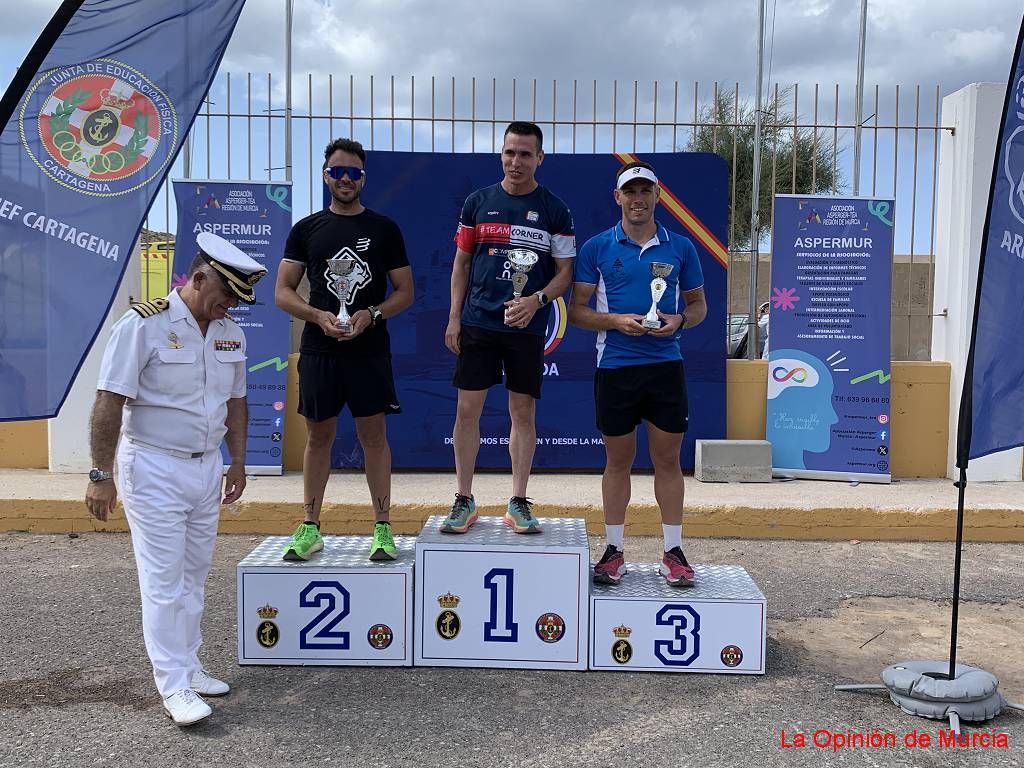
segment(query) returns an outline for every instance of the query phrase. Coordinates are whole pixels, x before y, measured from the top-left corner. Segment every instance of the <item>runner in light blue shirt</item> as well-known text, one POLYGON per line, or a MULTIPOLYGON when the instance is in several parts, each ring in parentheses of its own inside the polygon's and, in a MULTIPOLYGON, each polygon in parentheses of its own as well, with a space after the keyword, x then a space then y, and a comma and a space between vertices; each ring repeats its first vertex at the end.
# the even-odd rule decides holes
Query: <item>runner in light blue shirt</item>
POLYGON ((701 267, 694 245, 687 237, 670 232, 655 220, 654 213, 661 191, 652 165, 636 161, 621 168, 617 175, 614 196, 623 213, 620 223, 587 241, 579 252, 568 321, 582 328, 598 332, 595 401, 598 428, 604 437, 606 460, 602 488, 608 547, 593 573, 595 583, 616 584, 626 572, 623 549, 625 515, 630 495, 630 474, 636 451, 636 426, 642 422, 646 425, 651 460, 654 467, 656 495, 661 509, 665 551, 660 571, 670 586, 687 587, 694 585, 694 573, 682 550, 683 479, 679 459, 682 440, 688 424, 686 387, 679 341, 681 330, 701 323, 707 312, 701 267), (658 328, 644 325, 645 317, 652 304, 652 278, 669 267, 665 290, 656 304, 658 328), (652 272, 652 264, 666 265, 652 272))

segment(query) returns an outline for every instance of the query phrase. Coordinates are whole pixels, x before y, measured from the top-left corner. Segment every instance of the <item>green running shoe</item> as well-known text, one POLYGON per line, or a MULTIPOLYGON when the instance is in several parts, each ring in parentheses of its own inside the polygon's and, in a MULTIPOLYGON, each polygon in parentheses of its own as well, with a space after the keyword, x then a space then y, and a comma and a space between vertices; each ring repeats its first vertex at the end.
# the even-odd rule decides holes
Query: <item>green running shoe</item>
POLYGON ((296 530, 291 541, 286 548, 283 554, 283 559, 287 561, 307 561, 317 552, 323 550, 323 539, 316 524, 304 521, 296 530))
POLYGON ((384 522, 377 522, 374 527, 373 536, 373 540, 370 551, 369 558, 372 561, 384 561, 395 560, 397 557, 397 549, 395 545, 391 530, 391 524, 384 522))
POLYGON ((503 519, 504 524, 512 528, 515 533, 522 534, 532 534, 541 533, 542 529, 537 518, 532 515, 532 501, 525 497, 512 497, 509 501, 506 514, 503 519))
POLYGON ((472 495, 468 496, 457 493, 449 516, 445 519, 440 527, 442 533, 464 534, 472 524, 476 522, 477 518, 475 500, 472 495))

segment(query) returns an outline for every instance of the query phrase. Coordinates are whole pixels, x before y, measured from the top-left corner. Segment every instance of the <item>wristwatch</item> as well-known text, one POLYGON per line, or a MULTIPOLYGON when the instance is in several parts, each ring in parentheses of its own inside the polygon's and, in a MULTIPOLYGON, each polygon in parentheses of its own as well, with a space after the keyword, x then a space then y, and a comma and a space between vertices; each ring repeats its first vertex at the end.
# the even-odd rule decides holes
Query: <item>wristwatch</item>
POLYGON ((375 327, 374 326, 383 319, 383 314, 381 308, 378 306, 371 306, 373 305, 367 307, 371 317, 371 327, 375 327))
POLYGON ((90 482, 100 482, 113 479, 113 473, 101 470, 97 468, 92 468, 89 473, 89 478, 90 482))
POLYGON ((537 298, 541 308, 548 304, 550 300, 543 291, 539 291, 535 294, 537 298))

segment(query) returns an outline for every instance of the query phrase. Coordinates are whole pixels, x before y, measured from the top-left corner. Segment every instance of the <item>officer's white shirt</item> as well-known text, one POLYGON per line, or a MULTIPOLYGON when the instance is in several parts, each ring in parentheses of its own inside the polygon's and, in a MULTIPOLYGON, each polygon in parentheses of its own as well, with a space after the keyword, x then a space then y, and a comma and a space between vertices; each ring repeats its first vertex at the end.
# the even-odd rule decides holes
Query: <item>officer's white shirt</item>
POLYGON ((210 451, 219 448, 226 433, 227 400, 246 396, 245 335, 232 320, 210 320, 205 338, 189 309, 174 289, 167 297, 169 308, 146 319, 131 309, 115 324, 103 357, 97 388, 124 395, 127 399, 123 413, 122 432, 128 438, 155 446, 189 453, 210 451))

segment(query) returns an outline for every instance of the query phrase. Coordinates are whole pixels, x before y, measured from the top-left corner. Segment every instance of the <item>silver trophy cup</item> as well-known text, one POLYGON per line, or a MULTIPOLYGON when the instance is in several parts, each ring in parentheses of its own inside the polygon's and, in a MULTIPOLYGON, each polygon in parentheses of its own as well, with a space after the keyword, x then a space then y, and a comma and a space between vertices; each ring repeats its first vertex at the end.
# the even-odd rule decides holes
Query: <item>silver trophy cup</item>
POLYGON ((537 264, 539 257, 537 253, 528 249, 511 249, 506 257, 513 269, 512 279, 514 300, 518 301, 521 297, 527 283, 527 273, 537 264))
POLYGON ((652 306, 641 323, 643 327, 650 329, 657 329, 661 327, 662 322, 657 313, 657 306, 667 288, 666 278, 671 272, 674 266, 664 263, 654 262, 650 264, 651 273, 655 278, 650 282, 652 301, 652 306))
POLYGON ((351 283, 349 277, 355 268, 355 258, 335 258, 327 260, 328 270, 332 277, 327 288, 339 299, 340 307, 337 317, 342 332, 347 333, 351 331, 351 318, 347 310, 347 304, 350 299, 351 283))

